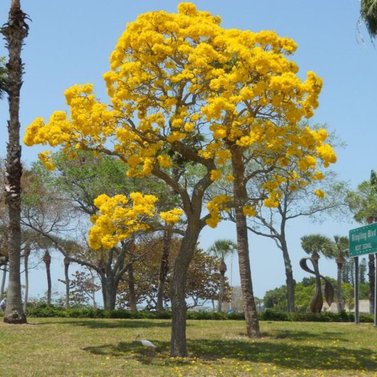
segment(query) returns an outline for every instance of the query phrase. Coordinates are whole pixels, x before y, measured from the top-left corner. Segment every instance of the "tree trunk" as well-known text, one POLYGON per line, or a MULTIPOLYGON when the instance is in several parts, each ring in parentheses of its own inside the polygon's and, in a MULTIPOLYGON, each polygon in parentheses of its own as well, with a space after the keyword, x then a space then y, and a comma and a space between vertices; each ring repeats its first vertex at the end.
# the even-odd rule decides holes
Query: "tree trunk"
POLYGON ((287 308, 288 312, 295 312, 296 308, 295 307, 295 281, 293 275, 293 271, 291 262, 286 241, 284 238, 281 242, 281 248, 284 262, 286 279, 287 293, 287 300, 288 306, 287 308))
POLYGON ((24 258, 25 278, 25 287, 24 300, 23 309, 26 314, 27 308, 28 299, 29 285, 29 269, 28 265, 30 253, 30 247, 27 245, 24 250, 24 258))
POLYGON ((337 288, 336 292, 337 300, 337 309, 338 313, 341 313, 344 309, 343 297, 342 292, 342 277, 343 271, 342 273, 344 261, 344 257, 338 257, 336 258, 337 268, 337 288))
POLYGON ((220 312, 222 311, 222 306, 224 298, 225 286, 225 275, 227 268, 224 260, 222 259, 220 263, 220 269, 219 267, 220 277, 220 285, 219 289, 218 306, 217 311, 220 312))
POLYGON ((91 282, 93 289, 90 293, 90 296, 92 300, 92 304, 94 309, 96 310, 97 309, 96 296, 95 291, 96 293, 95 286, 95 278, 93 273, 92 270, 89 270, 89 272, 91 276, 91 282))
POLYGON ((5 89, 8 95, 10 121, 8 123, 8 136, 6 170, 5 197, 9 218, 8 241, 9 271, 9 278, 7 300, 7 305, 4 317, 4 322, 11 323, 26 323, 26 316, 23 310, 21 291, 20 261, 21 257, 21 228, 20 223, 21 201, 21 180, 22 170, 21 157, 19 113, 20 103, 20 91, 22 84, 22 78, 23 70, 21 56, 23 41, 26 37, 28 33, 28 27, 25 21, 26 15, 22 12, 19 0, 12 0, 8 21, 1 29, 6 41, 6 46, 9 52, 9 59, 7 65, 7 81, 5 89))
POLYGON ((45 264, 46 268, 47 286, 47 305, 51 305, 52 290, 51 275, 51 267, 50 269, 51 263, 51 258, 50 254, 48 250, 46 250, 44 256, 43 255, 43 260, 45 264))
POLYGON ((69 258, 65 257, 64 260, 64 267, 65 285, 65 307, 68 309, 70 306, 70 288, 69 269, 70 263, 69 258))
POLYGON ((173 357, 187 357, 186 328, 186 315, 187 309, 185 299, 185 292, 188 268, 193 256, 201 228, 198 223, 192 221, 187 224, 185 235, 182 240, 181 247, 175 260, 171 288, 172 316, 172 329, 171 336, 170 355, 173 357))
POLYGON ((374 299, 375 279, 375 261, 374 254, 369 254, 368 257, 368 268, 369 288, 369 310, 372 315, 374 312, 374 304, 375 306, 374 299))
POLYGON ((116 299, 117 288, 114 279, 110 277, 106 276, 101 276, 102 294, 103 292, 104 309, 107 310, 113 310, 115 309, 116 299))
POLYGON ((322 287, 321 284, 321 276, 320 278, 318 263, 319 257, 318 253, 314 252, 311 258, 313 264, 315 275, 315 281, 316 291, 314 296, 310 304, 310 308, 312 313, 320 313, 322 309, 323 305, 322 287))
POLYGON ((163 238, 163 251, 161 259, 159 275, 159 282, 157 296, 157 308, 156 308, 158 312, 162 312, 164 309, 163 303, 164 301, 165 285, 168 272, 169 268, 169 260, 170 250, 172 235, 172 228, 168 225, 164 231, 163 238))
POLYGON ((250 263, 247 226, 247 222, 246 217, 243 212, 243 207, 247 202, 248 197, 244 180, 245 174, 245 169, 242 160, 242 151, 236 146, 232 151, 232 164, 234 180, 233 183, 233 195, 235 202, 235 213, 237 240, 237 248, 239 260, 239 266, 241 286, 244 304, 244 309, 248 336, 254 338, 260 337, 260 331, 252 283, 250 263))
POLYGON ((130 263, 127 270, 128 274, 128 278, 129 298, 129 306, 131 311, 137 311, 137 303, 135 289, 134 269, 134 267, 132 263, 130 263))

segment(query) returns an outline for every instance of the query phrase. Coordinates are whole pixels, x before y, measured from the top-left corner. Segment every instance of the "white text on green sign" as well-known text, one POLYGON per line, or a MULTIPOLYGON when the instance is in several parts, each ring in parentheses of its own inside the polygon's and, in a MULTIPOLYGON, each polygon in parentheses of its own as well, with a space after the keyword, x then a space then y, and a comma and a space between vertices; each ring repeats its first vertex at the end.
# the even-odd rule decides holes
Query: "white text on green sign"
POLYGON ((349 239, 350 243, 349 248, 350 256, 355 256, 373 253, 377 253, 377 222, 369 225, 354 229, 349 231, 349 239))

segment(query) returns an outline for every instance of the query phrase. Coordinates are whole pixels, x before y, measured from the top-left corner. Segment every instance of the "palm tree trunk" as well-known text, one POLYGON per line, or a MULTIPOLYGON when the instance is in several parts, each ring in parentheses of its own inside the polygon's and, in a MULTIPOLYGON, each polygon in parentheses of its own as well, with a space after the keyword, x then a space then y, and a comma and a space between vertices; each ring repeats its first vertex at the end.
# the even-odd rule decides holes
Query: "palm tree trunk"
POLYGON ((21 57, 21 53, 23 42, 28 33, 28 27, 25 21, 27 16, 22 12, 19 0, 12 0, 8 19, 8 23, 1 28, 1 32, 4 36, 6 41, 6 45, 9 52, 9 58, 7 66, 7 83, 5 89, 8 95, 10 121, 8 123, 8 136, 6 170, 5 200, 8 208, 9 224, 8 236, 9 274, 9 279, 7 299, 7 306, 4 317, 4 322, 11 323, 26 323, 26 317, 22 305, 20 268, 21 254, 21 228, 20 223, 21 201, 21 180, 22 170, 21 157, 19 113, 20 103, 20 91, 22 84, 23 67, 21 57))
POLYGON ((65 257, 64 260, 64 266, 65 284, 65 307, 68 309, 70 305, 70 287, 69 270, 70 262, 69 258, 65 257))
POLYGON ((323 298, 322 293, 321 278, 319 273, 319 269, 318 264, 319 257, 318 253, 314 252, 311 258, 313 264, 315 275, 315 281, 316 291, 314 296, 310 304, 311 312, 314 313, 320 313, 322 309, 323 305, 323 298))
POLYGON ((226 266, 224 259, 222 259, 220 263, 220 269, 219 267, 220 275, 220 285, 219 289, 218 306, 217 311, 220 312, 222 311, 222 306, 224 298, 225 288, 225 274, 227 269, 226 266))
POLYGON ((24 258, 25 278, 25 285, 24 300, 23 309, 26 314, 27 308, 28 299, 29 285, 29 269, 28 265, 30 253, 30 247, 27 245, 24 250, 24 258))
POLYGON ((172 229, 169 225, 164 231, 163 238, 163 251, 160 264, 159 279, 158 289, 157 296, 157 308, 156 308, 158 312, 162 312, 164 309, 163 302, 165 290, 165 285, 168 272, 169 268, 169 261, 170 249, 172 237, 172 229))
POLYGON ((247 224, 246 217, 243 213, 243 207, 247 202, 248 197, 244 180, 245 170, 242 160, 242 151, 236 146, 232 151, 232 164, 234 180, 233 183, 233 195, 235 202, 235 213, 237 240, 237 248, 239 260, 239 267, 241 286, 244 304, 244 310, 248 336, 254 338, 260 337, 260 331, 253 289, 250 264, 248 239, 247 224))
POLYGON ((337 265, 337 288, 336 292, 337 300, 337 309, 338 313, 341 313, 344 309, 343 297, 342 292, 342 276, 343 272, 342 272, 344 261, 344 257, 337 257, 336 261, 337 265))
POLYGON ((51 263, 51 258, 50 254, 48 250, 46 250, 44 255, 43 260, 45 264, 46 268, 47 286, 47 304, 50 305, 51 305, 52 290, 51 275, 51 267, 50 269, 51 263))

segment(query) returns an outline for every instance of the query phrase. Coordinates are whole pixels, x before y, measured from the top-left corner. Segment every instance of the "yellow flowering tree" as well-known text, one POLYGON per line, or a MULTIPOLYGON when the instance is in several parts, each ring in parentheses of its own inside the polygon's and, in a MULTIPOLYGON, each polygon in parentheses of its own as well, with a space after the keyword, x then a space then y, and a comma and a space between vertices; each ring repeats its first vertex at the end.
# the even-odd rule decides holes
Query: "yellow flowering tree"
MULTIPOLYGON (((38 117, 28 128, 24 140, 27 145, 40 144, 59 145, 70 154, 72 150, 88 149, 117 156, 127 164, 128 175, 141 178, 154 175, 166 183, 180 196, 182 208, 187 222, 180 250, 175 261, 171 292, 173 318, 172 322, 171 355, 186 356, 186 319, 185 286, 187 272, 201 229, 207 224, 216 226, 222 210, 235 206, 242 289, 244 295, 247 331, 250 336, 260 336, 252 289, 248 251, 246 216, 254 214, 253 203, 247 197, 246 184, 249 179, 284 165, 291 158, 302 159, 302 171, 315 170, 307 156, 323 160, 328 164, 335 159, 332 149, 323 142, 309 143, 298 124, 301 119, 313 115, 322 81, 311 71, 303 82, 297 75, 298 67, 284 56, 296 50, 295 42, 266 31, 257 33, 220 27, 220 18, 199 10, 192 3, 180 3, 176 14, 163 11, 145 13, 129 24, 119 40, 110 58, 111 70, 104 75, 111 104, 107 106, 96 99, 92 85, 75 85, 64 93, 70 110, 69 115, 62 111, 55 112, 47 123, 38 117), (233 182, 233 192, 230 196, 220 195, 208 204, 208 214, 202 212, 205 192, 213 182, 222 178, 222 166, 232 164, 232 175, 226 178, 233 182), (188 173, 193 167, 197 167, 196 176, 190 177, 188 173), (251 160, 254 168, 249 170, 251 160)), ((280 192, 272 186, 265 200, 265 205, 274 205, 280 192)), ((40 158, 52 168, 48 153, 43 153, 40 158)))

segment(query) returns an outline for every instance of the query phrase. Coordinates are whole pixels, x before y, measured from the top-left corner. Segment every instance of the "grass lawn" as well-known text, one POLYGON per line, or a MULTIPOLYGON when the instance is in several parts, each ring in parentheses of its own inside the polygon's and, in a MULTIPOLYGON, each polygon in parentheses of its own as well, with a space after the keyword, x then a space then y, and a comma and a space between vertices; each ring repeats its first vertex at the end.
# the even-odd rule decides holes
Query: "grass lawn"
POLYGON ((155 376, 309 376, 317 377, 324 376, 377 376, 377 329, 370 324, 333 323, 261 322, 263 337, 255 342, 244 336, 245 326, 243 321, 188 321, 187 333, 190 357, 186 359, 169 358, 170 321, 160 320, 73 319, 59 318, 42 319, 30 318, 28 325, 8 325, 0 322, 0 376, 5 377, 19 376, 25 377, 82 376, 130 376, 134 377, 155 376), (150 351, 134 340, 138 334, 156 344, 157 348, 156 352, 150 351))

